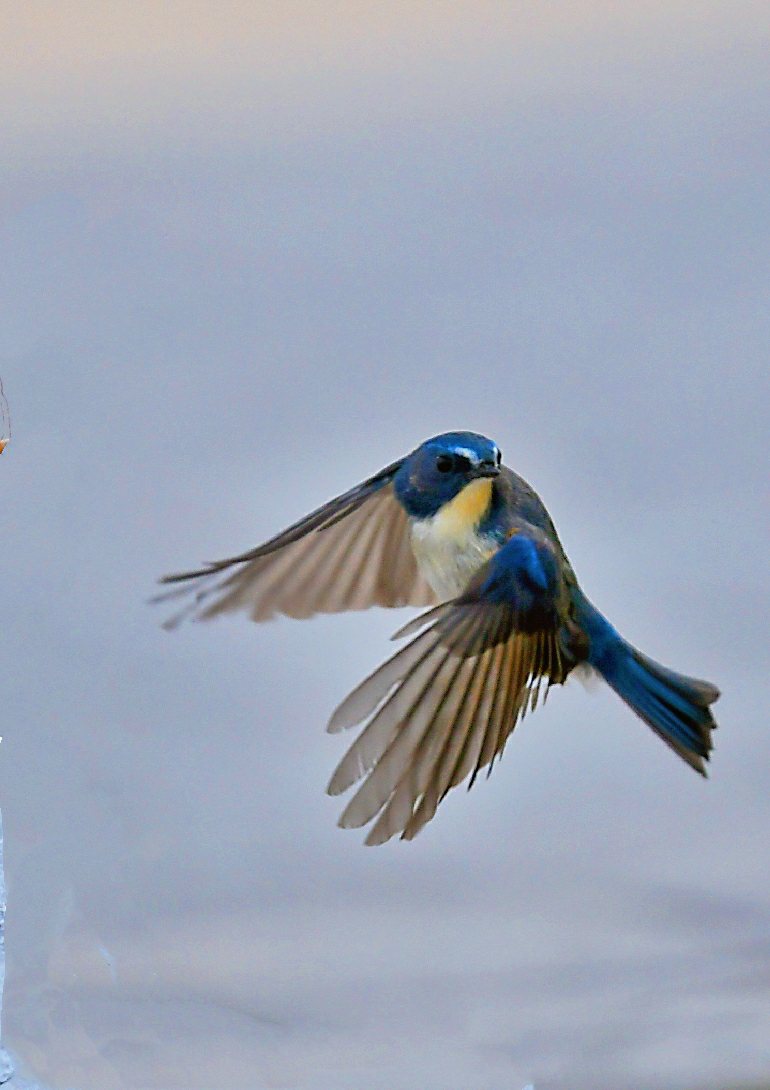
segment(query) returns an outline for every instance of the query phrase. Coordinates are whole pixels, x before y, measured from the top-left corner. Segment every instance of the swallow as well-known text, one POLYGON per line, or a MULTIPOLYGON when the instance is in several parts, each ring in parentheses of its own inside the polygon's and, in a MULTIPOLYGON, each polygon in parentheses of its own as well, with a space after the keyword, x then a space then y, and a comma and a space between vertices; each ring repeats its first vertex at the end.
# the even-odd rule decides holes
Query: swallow
POLYGON ((578 667, 597 673, 654 732, 693 769, 705 776, 716 724, 710 708, 720 695, 715 685, 676 673, 645 656, 624 639, 584 595, 543 502, 529 484, 504 464, 497 444, 480 434, 462 431, 439 434, 254 549, 194 570, 166 576, 160 582, 180 585, 160 598, 189 594, 188 607, 166 624, 171 628, 187 614, 203 620, 241 609, 259 623, 280 614, 295 618, 373 607, 429 607, 395 634, 407 643, 352 691, 333 714, 327 730, 361 729, 331 777, 327 791, 335 796, 359 784, 338 821, 343 828, 371 825, 365 843, 378 845, 397 835, 410 840, 430 821, 448 791, 468 778, 471 787, 481 769, 490 773, 518 722, 578 667))

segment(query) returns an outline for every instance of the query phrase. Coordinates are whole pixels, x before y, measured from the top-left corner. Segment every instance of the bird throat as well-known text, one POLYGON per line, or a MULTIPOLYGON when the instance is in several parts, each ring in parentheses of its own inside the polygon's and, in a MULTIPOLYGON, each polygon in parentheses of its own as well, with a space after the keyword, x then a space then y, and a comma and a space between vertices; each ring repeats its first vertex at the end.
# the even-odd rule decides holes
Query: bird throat
POLYGON ((472 577, 496 549, 494 540, 479 533, 479 525, 489 509, 493 484, 492 479, 480 478, 470 482, 450 501, 443 505, 437 513, 429 518, 411 520, 412 548, 421 573, 442 601, 462 593, 472 577))

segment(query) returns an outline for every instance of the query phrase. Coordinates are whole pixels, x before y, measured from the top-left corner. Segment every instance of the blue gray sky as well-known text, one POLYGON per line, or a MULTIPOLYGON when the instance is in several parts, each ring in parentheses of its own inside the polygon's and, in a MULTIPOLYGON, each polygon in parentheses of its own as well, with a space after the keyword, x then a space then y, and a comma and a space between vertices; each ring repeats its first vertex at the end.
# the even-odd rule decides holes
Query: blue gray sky
POLYGON ((0 15, 1 374, 12 411, 14 438, 2 457, 2 796, 9 897, 4 1043, 55 1089, 518 1090, 710 1090, 770 1075, 770 929, 767 555, 770 14, 763 3, 417 3, 28 3, 0 15), (417 841, 373 850, 335 825, 340 806, 323 789, 346 741, 323 733, 330 710, 391 648, 387 639, 409 613, 367 613, 255 627, 239 616, 166 634, 146 601, 159 574, 248 547, 437 432, 461 427, 488 433, 546 501, 585 590, 627 637, 654 657, 723 687, 711 780, 695 777, 608 690, 571 683, 517 730, 491 780, 453 793, 417 841))

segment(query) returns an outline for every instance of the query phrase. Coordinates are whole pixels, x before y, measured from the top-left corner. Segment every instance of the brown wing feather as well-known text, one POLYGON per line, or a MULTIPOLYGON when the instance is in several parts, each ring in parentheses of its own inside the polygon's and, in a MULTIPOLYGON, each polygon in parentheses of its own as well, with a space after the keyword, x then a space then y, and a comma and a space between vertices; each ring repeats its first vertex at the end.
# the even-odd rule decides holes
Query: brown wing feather
POLYGON ((562 680, 555 631, 521 632, 506 605, 477 602, 470 604, 448 603, 429 612, 430 625, 354 690, 333 716, 329 729, 337 730, 363 722, 365 726, 336 769, 327 790, 335 795, 364 779, 339 819, 342 827, 361 827, 376 818, 365 843, 378 844, 397 834, 410 840, 433 816, 448 790, 472 773, 471 783, 481 769, 490 768, 516 724, 535 699, 541 683, 562 680))
POLYGON ((172 627, 189 614, 207 620, 221 613, 243 609, 256 621, 265 621, 278 614, 304 619, 315 614, 365 609, 375 605, 388 607, 431 605, 436 596, 418 570, 409 542, 408 520, 389 483, 363 496, 353 493, 335 500, 260 548, 194 572, 165 577, 164 583, 184 582, 183 588, 158 597, 159 601, 187 594, 193 598, 166 626, 172 627))

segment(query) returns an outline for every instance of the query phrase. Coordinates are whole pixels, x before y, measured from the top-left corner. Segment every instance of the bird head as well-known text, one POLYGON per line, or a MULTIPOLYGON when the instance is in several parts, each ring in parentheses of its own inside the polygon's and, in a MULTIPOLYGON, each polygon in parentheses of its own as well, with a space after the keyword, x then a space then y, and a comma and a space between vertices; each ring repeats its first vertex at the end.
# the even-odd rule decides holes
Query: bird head
POLYGON ((405 459, 394 478, 394 487, 397 496, 409 515, 415 518, 428 518, 434 515, 446 504, 453 500, 468 485, 475 480, 497 477, 500 471, 501 455, 496 444, 485 436, 469 432, 450 432, 432 438, 424 442, 405 459))

